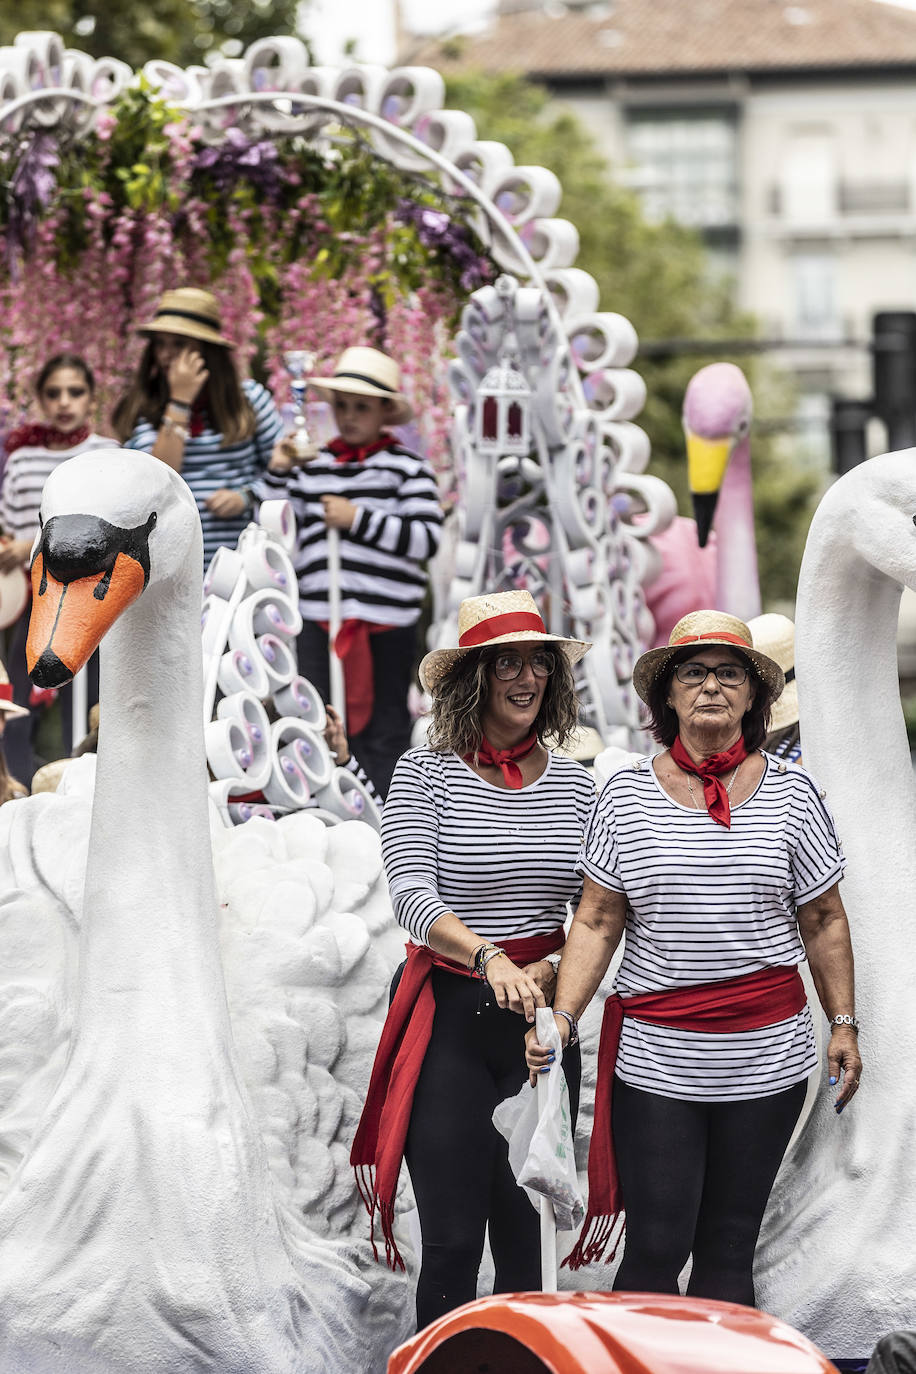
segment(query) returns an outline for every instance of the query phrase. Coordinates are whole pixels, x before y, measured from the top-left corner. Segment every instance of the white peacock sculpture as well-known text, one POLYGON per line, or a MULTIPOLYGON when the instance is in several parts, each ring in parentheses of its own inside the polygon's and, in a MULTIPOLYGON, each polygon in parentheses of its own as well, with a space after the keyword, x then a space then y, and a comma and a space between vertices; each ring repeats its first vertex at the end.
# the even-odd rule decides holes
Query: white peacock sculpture
POLYGON ((59 681, 107 630, 101 653, 102 726, 90 830, 87 795, 41 795, 0 811, 0 1372, 67 1370, 69 1374, 161 1374, 170 1370, 263 1374, 310 1370, 378 1371, 411 1322, 407 1285, 373 1262, 347 1159, 391 971, 402 947, 384 888, 377 834, 358 820, 330 828, 304 813, 215 832, 218 890, 214 885, 201 711, 200 524, 188 487, 166 465, 144 455, 102 450, 61 465, 45 488, 30 647, 38 680, 59 681))
POLYGON ((916 1033, 916 941, 916 789, 900 704, 896 654, 897 620, 902 587, 916 588, 916 449, 871 459, 842 478, 827 492, 812 522, 800 576, 797 617, 796 655, 805 761, 827 792, 849 863, 841 890, 850 920, 856 963, 857 1008, 865 1068, 856 1101, 837 1119, 826 1083, 776 1182, 758 1251, 757 1288, 760 1306, 787 1320, 837 1359, 867 1357, 879 1337, 894 1329, 916 1326, 916 1191, 913 1179, 912 1144, 916 1131, 916 1092, 911 1085, 909 1051, 916 1033))

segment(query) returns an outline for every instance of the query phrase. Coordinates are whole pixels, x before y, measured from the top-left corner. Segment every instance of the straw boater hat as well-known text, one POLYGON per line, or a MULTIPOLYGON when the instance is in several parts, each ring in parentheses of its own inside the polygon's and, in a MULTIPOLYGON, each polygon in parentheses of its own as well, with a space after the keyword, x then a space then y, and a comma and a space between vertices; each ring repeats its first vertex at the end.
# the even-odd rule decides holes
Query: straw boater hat
POLYGON ((232 348, 232 342, 222 334, 218 302, 210 291, 189 287, 181 287, 164 293, 155 310, 153 319, 136 327, 139 333, 166 333, 178 335, 232 348))
POLYGON ((537 641, 554 644, 563 652, 571 665, 577 663, 591 647, 591 643, 548 633, 533 597, 526 589, 466 598, 460 604, 458 614, 458 646, 454 648, 441 648, 428 653, 420 664, 419 675, 422 686, 433 695, 441 678, 455 663, 472 650, 508 643, 537 641))
POLYGON ((0 661, 0 713, 8 718, 25 716, 29 715, 29 710, 13 702, 13 689, 4 666, 0 661))
POLYGON ((339 392, 383 398, 393 402, 390 424, 403 425, 413 418, 413 409, 400 389, 400 371, 397 363, 385 354, 371 347, 358 346, 346 349, 339 359, 333 377, 311 377, 308 384, 328 401, 332 398, 326 393, 339 392))
POLYGON ((755 648, 775 660, 783 671, 785 678, 784 690, 771 708, 771 730, 781 730, 798 722, 799 718, 798 692, 795 671, 794 624, 788 617, 775 613, 767 613, 754 618, 748 622, 755 648))
POLYGON ((685 648, 694 645, 699 649, 720 645, 737 649, 750 660, 759 676, 778 697, 784 686, 784 677, 781 667, 769 656, 754 648, 750 628, 738 618, 716 610, 699 610, 684 617, 674 626, 667 646, 650 650, 638 659, 633 671, 633 686, 643 701, 648 701, 648 693, 656 680, 666 669, 669 662, 685 648))

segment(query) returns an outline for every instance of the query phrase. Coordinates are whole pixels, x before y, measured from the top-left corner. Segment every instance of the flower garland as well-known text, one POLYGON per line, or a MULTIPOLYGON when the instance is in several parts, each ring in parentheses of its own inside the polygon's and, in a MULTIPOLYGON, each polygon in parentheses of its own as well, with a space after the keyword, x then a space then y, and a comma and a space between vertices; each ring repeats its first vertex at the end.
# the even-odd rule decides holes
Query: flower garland
POLYGON ((202 283, 214 291, 241 370, 257 372, 283 404, 289 392, 282 356, 290 348, 311 349, 323 369, 353 342, 368 342, 397 356, 418 420, 418 437, 436 468, 447 472, 448 397, 444 371, 451 335, 467 293, 498 274, 465 218, 464 205, 428 182, 398 171, 375 156, 357 134, 344 133, 326 153, 296 137, 257 141, 230 127, 218 145, 206 143, 188 115, 169 106, 141 80, 98 116, 94 132, 70 143, 48 132, 0 134, 0 174, 9 191, 0 201, 0 245, 7 268, 0 278, 0 429, 21 420, 30 404, 32 380, 48 356, 67 349, 83 353, 97 375, 99 432, 105 433, 112 405, 130 379, 143 346, 134 326, 150 316, 161 293, 175 284, 202 283))

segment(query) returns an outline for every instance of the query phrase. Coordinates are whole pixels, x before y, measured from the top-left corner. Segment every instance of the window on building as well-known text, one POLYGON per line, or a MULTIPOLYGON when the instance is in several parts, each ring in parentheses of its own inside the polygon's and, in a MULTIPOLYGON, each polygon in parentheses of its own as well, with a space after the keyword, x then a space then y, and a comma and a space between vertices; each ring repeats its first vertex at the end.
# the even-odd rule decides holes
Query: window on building
POLYGON ((792 259, 796 327, 803 337, 838 337, 843 333, 837 300, 836 261, 833 255, 825 252, 797 253, 792 259))
POLYGON ((834 139, 831 131, 801 127, 789 131, 789 137, 784 153, 780 179, 782 193, 783 213, 786 219, 795 223, 806 224, 831 222, 836 216, 838 205, 838 177, 834 139))
POLYGON ((734 110, 680 111, 629 111, 626 118, 628 159, 631 165, 630 182, 641 198, 647 217, 657 222, 669 216, 682 223, 701 228, 726 228, 738 224, 737 120, 734 110))

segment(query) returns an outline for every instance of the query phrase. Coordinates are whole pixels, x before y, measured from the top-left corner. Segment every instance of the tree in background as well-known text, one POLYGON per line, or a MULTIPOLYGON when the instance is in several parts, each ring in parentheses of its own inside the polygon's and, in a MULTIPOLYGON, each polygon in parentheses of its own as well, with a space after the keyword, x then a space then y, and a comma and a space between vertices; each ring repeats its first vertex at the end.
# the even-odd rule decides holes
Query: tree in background
POLYGON ((261 37, 296 33, 297 17, 303 7, 300 0, 142 0, 142 4, 129 0, 19 0, 0 9, 0 44, 11 44, 19 31, 51 30, 60 34, 66 46, 79 49, 94 57, 113 56, 138 69, 155 57, 183 66, 201 64, 207 55, 219 50, 233 56, 261 37))
MULTIPOLYGON (((491 76, 474 73, 448 80, 448 106, 468 111, 475 119, 479 137, 506 143, 518 165, 539 164, 555 171, 564 187, 560 213, 576 225, 582 242, 576 264, 597 279, 604 308, 618 311, 632 320, 641 338, 709 340, 709 354, 635 360, 648 386, 648 402, 638 421, 648 432, 652 445, 651 471, 673 486, 682 515, 690 513, 680 415, 684 392, 692 373, 710 361, 733 360, 745 371, 754 394, 757 415, 791 415, 794 395, 790 380, 753 354, 732 359, 714 344, 716 339, 755 336, 755 321, 734 307, 728 282, 710 278, 701 237, 672 221, 648 223, 634 194, 617 184, 586 130, 574 115, 551 104, 547 90, 517 76, 491 76)), ((760 433, 754 435, 753 460, 758 548, 764 603, 794 599, 799 564, 819 482, 811 467, 797 461, 791 440, 760 433)))

